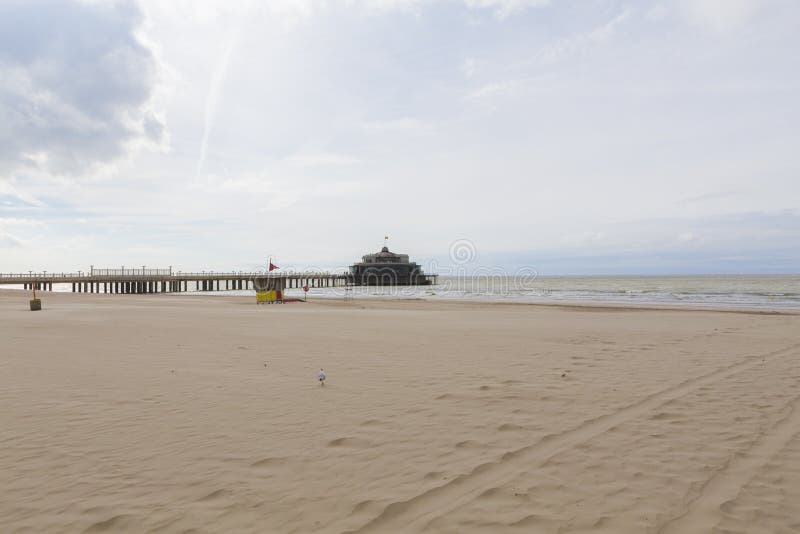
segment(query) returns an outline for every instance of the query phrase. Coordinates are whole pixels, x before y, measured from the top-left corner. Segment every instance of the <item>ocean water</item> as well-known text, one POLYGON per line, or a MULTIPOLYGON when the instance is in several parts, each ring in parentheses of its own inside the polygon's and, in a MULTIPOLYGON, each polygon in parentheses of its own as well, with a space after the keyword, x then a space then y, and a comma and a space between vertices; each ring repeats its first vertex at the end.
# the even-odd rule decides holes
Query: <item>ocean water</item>
POLYGON ((700 276, 544 276, 520 278, 442 279, 440 285, 445 293, 455 298, 484 298, 501 300, 545 302, 602 302, 632 304, 649 304, 800 309, 800 275, 704 275, 700 276))
MULTIPOLYGON (((800 310, 800 275, 713 275, 691 276, 531 276, 520 277, 499 276, 453 277, 440 276, 438 284, 433 286, 395 287, 311 288, 308 298, 350 298, 357 299, 383 297, 414 299, 451 299, 483 301, 530 302, 547 303, 580 302, 630 304, 648 304, 771 309, 800 310)), ((223 291, 201 293, 205 295, 254 295, 254 291, 223 291)), ((302 289, 289 289, 286 296, 303 297, 302 289)), ((55 291, 70 291, 70 285, 55 285, 55 291)), ((184 295, 201 294, 189 292, 184 295)))
MULTIPOLYGON (((609 276, 439 277, 439 285, 408 288, 353 288, 354 297, 396 296, 401 298, 456 299, 519 302, 583 302, 629 304, 647 304, 776 309, 789 309, 800 310, 800 275, 705 275, 701 276, 609 276)), ((342 288, 337 288, 337 294, 345 293, 342 288)))

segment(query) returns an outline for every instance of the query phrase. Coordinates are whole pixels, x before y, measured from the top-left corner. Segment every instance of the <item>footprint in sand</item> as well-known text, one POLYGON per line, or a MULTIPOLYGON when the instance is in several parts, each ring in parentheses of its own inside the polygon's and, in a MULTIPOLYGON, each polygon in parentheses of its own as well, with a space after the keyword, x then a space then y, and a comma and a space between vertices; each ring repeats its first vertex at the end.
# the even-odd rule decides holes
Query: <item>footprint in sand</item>
POLYGON ((132 526, 131 516, 129 515, 121 514, 93 524, 84 531, 85 533, 106 532, 117 532, 126 530, 132 526))
POLYGON ((365 440, 357 438, 349 437, 341 437, 331 441, 326 445, 329 447, 367 447, 371 444, 365 440))
POLYGON ((251 468, 267 468, 272 467, 279 466, 283 465, 287 458, 285 457, 268 457, 257 461, 251 464, 251 468))
POLYGON ((223 497, 229 495, 232 491, 222 488, 214 491, 197 500, 199 502, 203 502, 216 500, 223 497))
POLYGON ((379 425, 383 423, 384 422, 379 419, 369 419, 360 423, 361 426, 372 426, 379 425))
POLYGON ((431 472, 426 473, 423 478, 426 480, 438 480, 444 478, 444 472, 435 471, 431 471, 431 472))

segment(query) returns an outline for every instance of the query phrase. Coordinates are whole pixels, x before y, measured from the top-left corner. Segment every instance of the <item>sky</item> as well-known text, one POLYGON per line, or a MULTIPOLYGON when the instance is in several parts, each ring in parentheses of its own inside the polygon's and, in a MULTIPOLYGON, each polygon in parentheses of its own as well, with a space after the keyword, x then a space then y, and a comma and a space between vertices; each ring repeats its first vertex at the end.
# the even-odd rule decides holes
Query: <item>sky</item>
POLYGON ((171 1, 3 0, 0 4, 0 272, 75 271, 95 267, 142 266, 194 270, 264 269, 268 257, 283 268, 338 269, 381 247, 387 234, 390 247, 441 273, 488 267, 510 273, 523 268, 546 274, 797 273, 800 267, 800 4, 794 0, 371 0, 171 1))

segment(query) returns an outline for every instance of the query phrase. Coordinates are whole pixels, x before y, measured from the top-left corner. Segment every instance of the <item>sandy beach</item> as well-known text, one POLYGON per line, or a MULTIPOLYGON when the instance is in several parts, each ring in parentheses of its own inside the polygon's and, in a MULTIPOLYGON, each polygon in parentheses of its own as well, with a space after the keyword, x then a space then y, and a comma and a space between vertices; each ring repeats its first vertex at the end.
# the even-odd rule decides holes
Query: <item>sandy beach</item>
POLYGON ((0 294, 0 519, 3 532, 426 532, 790 533, 800 528, 800 315, 610 307, 548 306, 432 301, 319 301, 258 307, 247 297, 43 294, 44 311, 27 312, 27 293, 3 290, 0 294), (328 375, 327 385, 320 388, 315 376, 321 367, 328 375))

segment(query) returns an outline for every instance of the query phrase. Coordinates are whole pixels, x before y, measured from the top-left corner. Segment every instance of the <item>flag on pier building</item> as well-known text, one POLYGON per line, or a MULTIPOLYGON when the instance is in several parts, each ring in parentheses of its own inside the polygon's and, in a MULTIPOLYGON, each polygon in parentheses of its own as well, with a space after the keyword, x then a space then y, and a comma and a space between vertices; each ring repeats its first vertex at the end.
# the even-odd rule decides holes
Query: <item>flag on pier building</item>
POLYGON ((273 264, 270 259, 269 264, 269 270, 270 272, 275 269, 278 269, 279 267, 273 264))

